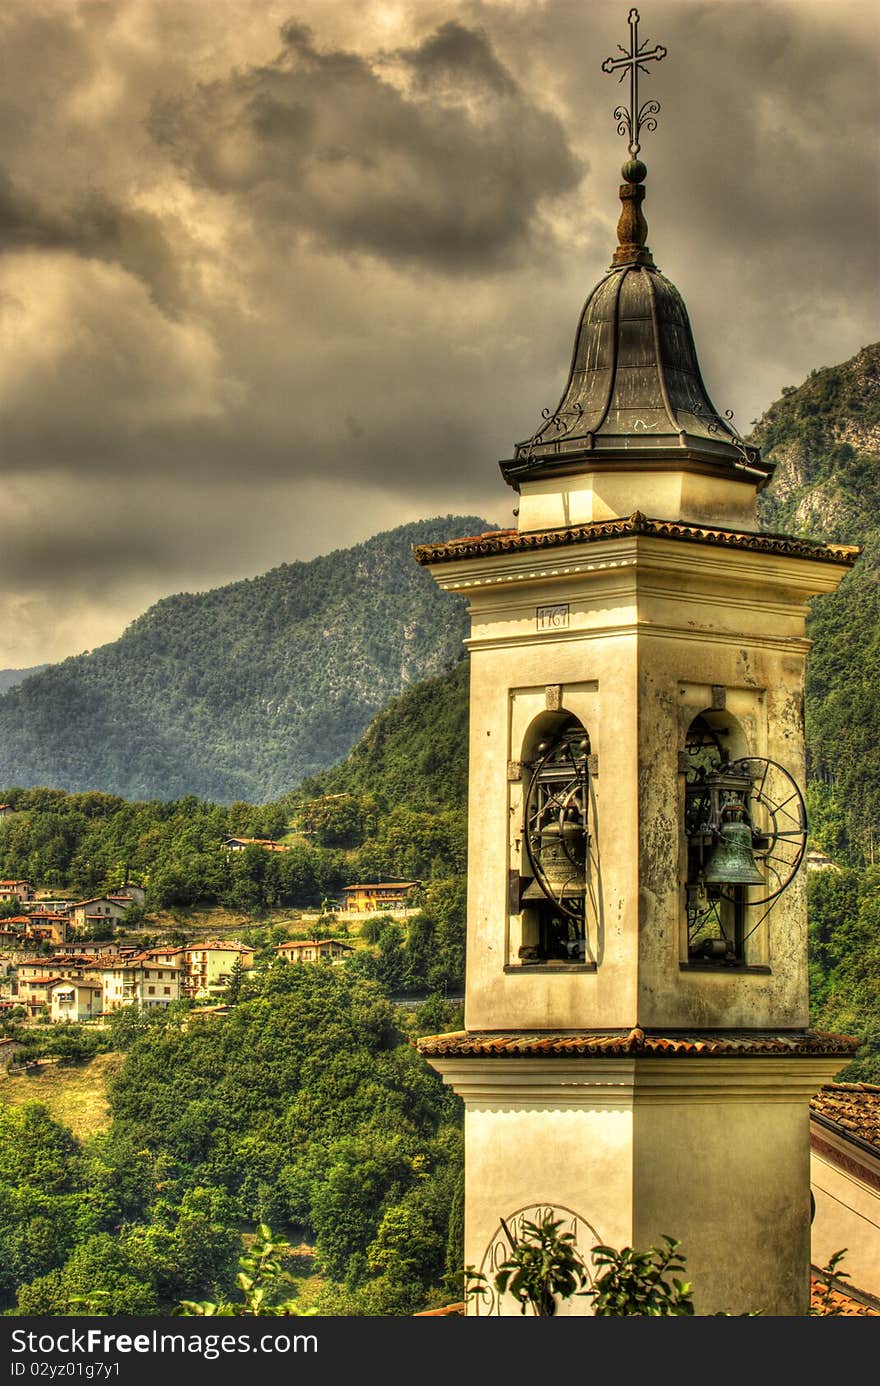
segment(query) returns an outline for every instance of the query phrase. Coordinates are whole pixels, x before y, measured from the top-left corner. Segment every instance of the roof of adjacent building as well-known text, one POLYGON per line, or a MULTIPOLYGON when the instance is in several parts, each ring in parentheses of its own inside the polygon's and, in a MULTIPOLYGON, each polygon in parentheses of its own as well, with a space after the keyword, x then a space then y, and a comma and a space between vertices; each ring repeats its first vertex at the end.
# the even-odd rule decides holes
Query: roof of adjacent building
POLYGON ((857 1038, 819 1032, 715 1032, 649 1033, 637 1027, 628 1031, 579 1032, 479 1032, 459 1031, 420 1038, 415 1042, 419 1052, 426 1056, 445 1057, 465 1056, 498 1058, 545 1057, 581 1055, 639 1056, 710 1056, 737 1055, 768 1056, 792 1054, 815 1055, 851 1055, 861 1042, 857 1038))
POLYGON ((227 941, 211 940, 182 946, 180 951, 185 954, 193 952, 217 950, 224 951, 236 951, 242 953, 253 953, 257 950, 252 947, 234 940, 227 941))
POLYGON ((849 1292, 848 1287, 838 1287, 833 1281, 830 1285, 825 1278, 815 1272, 811 1277, 811 1308, 818 1313, 839 1316, 880 1316, 880 1308, 875 1307, 864 1298, 856 1298, 857 1291, 849 1292))
POLYGON ((358 890, 365 891, 369 891, 395 889, 408 889, 420 884, 420 881, 392 881, 388 882, 354 884, 343 887, 343 892, 358 890))
POLYGON ((108 900, 114 903, 114 896, 117 892, 105 892, 97 896, 71 902, 70 908, 75 909, 86 905, 108 900))
POLYGON ((744 549, 819 562, 853 566, 861 551, 858 546, 833 544, 799 537, 726 529, 650 518, 635 510, 631 516, 538 531, 496 530, 473 536, 413 547, 413 554, 418 564, 427 565, 506 553, 523 552, 629 537, 659 538, 736 549, 744 549))
POLYGON ((866 1083, 853 1083, 839 1082, 824 1085, 810 1101, 811 1115, 838 1129, 841 1134, 854 1137, 880 1151, 880 1086, 866 1083))

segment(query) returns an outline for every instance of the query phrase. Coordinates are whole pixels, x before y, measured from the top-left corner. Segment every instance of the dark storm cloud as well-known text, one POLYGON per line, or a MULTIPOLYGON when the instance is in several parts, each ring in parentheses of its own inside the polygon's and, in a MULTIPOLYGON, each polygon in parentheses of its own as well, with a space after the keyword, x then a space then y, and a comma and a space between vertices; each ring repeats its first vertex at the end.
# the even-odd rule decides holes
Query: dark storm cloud
POLYGON ((531 100, 499 62, 484 32, 448 21, 416 46, 368 58, 344 50, 318 47, 309 28, 292 22, 283 28, 284 51, 274 63, 233 73, 155 111, 152 131, 192 175, 211 188, 242 200, 243 209, 310 235, 322 247, 370 253, 396 265, 403 259, 452 273, 484 271, 511 258, 530 239, 544 203, 574 189, 583 172, 558 119, 531 100), (390 67, 403 84, 388 79, 390 67))
POLYGON ((8 173, 0 166, 0 250, 67 250, 85 258, 95 258, 114 263, 144 282, 157 304, 165 311, 175 312, 180 292, 180 281, 174 257, 158 217, 151 213, 119 205, 98 189, 89 190, 77 203, 53 209, 16 187, 8 173))

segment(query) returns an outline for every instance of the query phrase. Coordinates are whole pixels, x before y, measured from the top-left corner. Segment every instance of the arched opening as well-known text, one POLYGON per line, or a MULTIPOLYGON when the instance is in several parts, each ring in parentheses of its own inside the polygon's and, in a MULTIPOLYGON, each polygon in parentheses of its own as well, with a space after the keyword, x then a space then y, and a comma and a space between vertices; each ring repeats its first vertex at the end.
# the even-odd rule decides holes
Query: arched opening
POLYGON ((740 723, 725 710, 705 709, 692 720, 685 736, 685 794, 684 821, 686 845, 685 904, 687 923, 687 961, 712 966, 743 965, 746 961, 746 913, 750 890, 764 885, 764 876, 754 855, 755 832, 751 817, 752 778, 748 766, 748 744, 740 723))
POLYGON ((528 727, 520 759, 523 777, 522 868, 519 905, 523 918, 520 963, 584 964, 587 952, 587 902, 590 883, 591 822, 589 772, 590 738, 583 724, 570 711, 544 712, 528 727))

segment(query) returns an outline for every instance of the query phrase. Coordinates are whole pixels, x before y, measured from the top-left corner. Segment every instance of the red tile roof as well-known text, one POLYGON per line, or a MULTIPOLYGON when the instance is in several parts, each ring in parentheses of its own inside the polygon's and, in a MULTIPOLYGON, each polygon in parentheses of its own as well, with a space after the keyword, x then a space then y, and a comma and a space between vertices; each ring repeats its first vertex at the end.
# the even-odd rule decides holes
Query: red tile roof
POLYGON ((818 1032, 742 1033, 714 1032, 665 1035, 648 1033, 637 1027, 627 1032, 455 1032, 420 1038, 416 1042, 417 1050, 425 1056, 450 1057, 458 1056, 507 1057, 555 1056, 598 1054, 646 1056, 700 1056, 739 1055, 770 1056, 783 1054, 850 1055, 860 1044, 857 1038, 818 1032))
POLYGON ((113 900, 113 892, 105 892, 100 895, 95 897, 89 897, 80 901, 71 902, 70 909, 75 909, 90 904, 105 900, 113 900))
POLYGON ((880 1086, 864 1083, 831 1083, 823 1086, 810 1102, 811 1114, 832 1123, 844 1132, 854 1136, 880 1150, 880 1086))
POLYGON ((343 887, 344 891, 362 890, 367 891, 410 888, 419 885, 420 881, 400 881, 398 882, 389 882, 358 884, 354 884, 343 887))
POLYGON ((734 531, 708 526, 698 526, 649 518, 637 511, 630 516, 573 526, 534 531, 501 530, 488 532, 480 536, 412 547, 417 563, 424 565, 493 555, 508 552, 560 547, 630 536, 670 539, 738 549, 748 549, 821 562, 852 566, 861 551, 857 546, 837 545, 787 536, 734 531))
POLYGON ((858 1299, 854 1298, 843 1289, 828 1286, 826 1280, 820 1275, 814 1273, 811 1277, 811 1308, 824 1315, 830 1313, 836 1316, 880 1316, 880 1310, 858 1299))
POLYGON ((230 951, 237 951, 241 953, 253 953, 257 950, 252 947, 233 940, 226 942, 214 940, 196 943, 183 946, 180 951, 186 954, 199 951, 213 950, 230 951))

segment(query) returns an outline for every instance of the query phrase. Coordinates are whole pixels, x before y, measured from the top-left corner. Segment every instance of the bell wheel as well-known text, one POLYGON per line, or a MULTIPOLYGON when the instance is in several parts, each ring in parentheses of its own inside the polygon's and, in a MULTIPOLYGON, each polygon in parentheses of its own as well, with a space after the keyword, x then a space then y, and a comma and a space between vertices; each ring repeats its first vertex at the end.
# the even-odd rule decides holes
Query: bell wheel
POLYGON ((748 808, 752 829, 752 855, 765 876, 765 886, 755 888, 748 901, 750 906, 768 903, 776 899, 789 885, 800 866, 806 849, 807 835, 807 817, 805 803, 799 787, 789 772, 775 761, 759 757, 744 757, 734 762, 732 768, 747 773, 751 781, 748 808))

